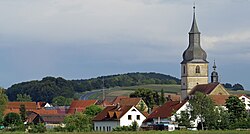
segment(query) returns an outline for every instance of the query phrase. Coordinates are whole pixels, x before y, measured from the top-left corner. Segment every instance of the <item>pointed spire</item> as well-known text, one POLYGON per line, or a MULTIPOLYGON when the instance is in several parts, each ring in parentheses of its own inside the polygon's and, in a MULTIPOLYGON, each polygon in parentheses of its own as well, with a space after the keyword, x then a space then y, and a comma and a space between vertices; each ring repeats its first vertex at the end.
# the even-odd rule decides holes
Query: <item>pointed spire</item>
POLYGON ((215 59, 214 62, 213 68, 214 70, 211 74, 211 81, 212 83, 217 82, 218 82, 218 73, 216 72, 216 68, 215 59))
POLYGON ((214 63, 213 68, 215 72, 216 70, 216 66, 215 61, 214 59, 214 63))
POLYGON ((200 33, 198 29, 197 22, 196 24, 195 11, 195 4, 194 2, 193 11, 193 21, 191 29, 189 33, 200 33))

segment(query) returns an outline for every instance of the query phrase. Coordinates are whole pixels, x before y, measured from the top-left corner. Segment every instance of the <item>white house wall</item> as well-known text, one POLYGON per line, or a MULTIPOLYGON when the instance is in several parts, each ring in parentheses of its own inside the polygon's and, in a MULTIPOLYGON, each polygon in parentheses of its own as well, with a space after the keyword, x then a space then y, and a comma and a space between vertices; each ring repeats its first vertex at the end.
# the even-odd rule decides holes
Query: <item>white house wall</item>
POLYGON ((120 124, 119 121, 94 121, 94 130, 97 131, 106 131, 104 132, 112 131, 112 129, 117 127, 121 125, 120 124))
POLYGON ((127 126, 131 125, 133 121, 136 121, 140 127, 142 124, 142 123, 146 118, 141 112, 134 107, 132 107, 129 111, 120 118, 120 126, 127 126), (128 120, 128 115, 131 115, 131 120, 128 120), (140 115, 140 120, 137 119, 137 115, 140 115), (131 111, 134 109, 135 109, 135 111, 131 111))
POLYGON ((238 98, 245 104, 246 111, 247 109, 249 112, 250 108, 250 99, 243 95, 238 98))

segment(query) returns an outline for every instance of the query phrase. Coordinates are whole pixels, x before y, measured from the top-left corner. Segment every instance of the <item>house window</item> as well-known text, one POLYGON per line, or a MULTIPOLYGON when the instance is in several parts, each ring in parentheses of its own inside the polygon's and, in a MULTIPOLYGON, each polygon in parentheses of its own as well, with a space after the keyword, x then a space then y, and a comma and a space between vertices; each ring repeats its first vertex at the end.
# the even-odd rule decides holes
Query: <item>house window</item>
POLYGON ((100 132, 101 130, 101 125, 99 128, 100 132))
POLYGON ((140 120, 140 115, 138 115, 136 116, 137 120, 140 120))
POLYGON ((134 109, 132 109, 132 111, 137 111, 134 109))
POLYGON ((103 126, 103 131, 105 131, 105 126, 103 126))
POLYGON ((242 98, 242 102, 245 102, 245 98, 242 98))
POLYGON ((109 126, 109 131, 111 131, 111 126, 109 126))
POLYGON ((130 115, 128 115, 128 120, 132 120, 132 116, 130 115))
POLYGON ((109 130, 108 125, 106 128, 107 133, 109 130))
POLYGON ((195 71, 196 73, 200 73, 200 66, 196 66, 196 70, 195 71))
POLYGON ((98 127, 96 127, 96 131, 98 131, 98 127))

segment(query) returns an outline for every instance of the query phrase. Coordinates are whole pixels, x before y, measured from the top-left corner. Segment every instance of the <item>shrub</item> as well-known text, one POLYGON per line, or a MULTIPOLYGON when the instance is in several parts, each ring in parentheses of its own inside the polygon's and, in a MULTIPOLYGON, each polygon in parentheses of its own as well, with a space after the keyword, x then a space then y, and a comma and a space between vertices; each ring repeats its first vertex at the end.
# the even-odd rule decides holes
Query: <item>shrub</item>
POLYGON ((4 124, 3 122, 4 126, 7 126, 14 127, 19 125, 22 124, 21 118, 19 114, 15 113, 7 113, 9 114, 5 115, 4 120, 4 124))
POLYGON ((36 125, 33 124, 31 125, 29 130, 27 131, 30 133, 42 133, 46 132, 46 128, 44 124, 42 123, 40 123, 36 125))

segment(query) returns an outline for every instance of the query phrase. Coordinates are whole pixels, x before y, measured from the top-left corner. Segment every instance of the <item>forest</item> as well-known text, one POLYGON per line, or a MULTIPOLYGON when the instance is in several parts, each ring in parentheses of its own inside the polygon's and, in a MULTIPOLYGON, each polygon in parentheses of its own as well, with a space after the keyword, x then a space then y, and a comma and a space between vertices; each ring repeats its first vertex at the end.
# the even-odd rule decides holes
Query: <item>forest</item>
POLYGON ((78 93, 86 91, 90 91, 96 89, 102 89, 103 87, 107 88, 119 86, 121 87, 132 86, 151 84, 180 84, 180 79, 172 76, 153 72, 149 73, 135 73, 131 73, 114 75, 104 76, 89 79, 73 80, 67 80, 61 77, 56 78, 54 77, 46 77, 41 80, 35 80, 27 82, 24 82, 12 85, 11 87, 7 89, 6 93, 10 101, 17 101, 17 94, 24 94, 29 95, 32 99, 32 101, 37 101, 52 102, 52 99, 58 96, 62 96, 66 98, 73 98, 75 93, 78 93))

